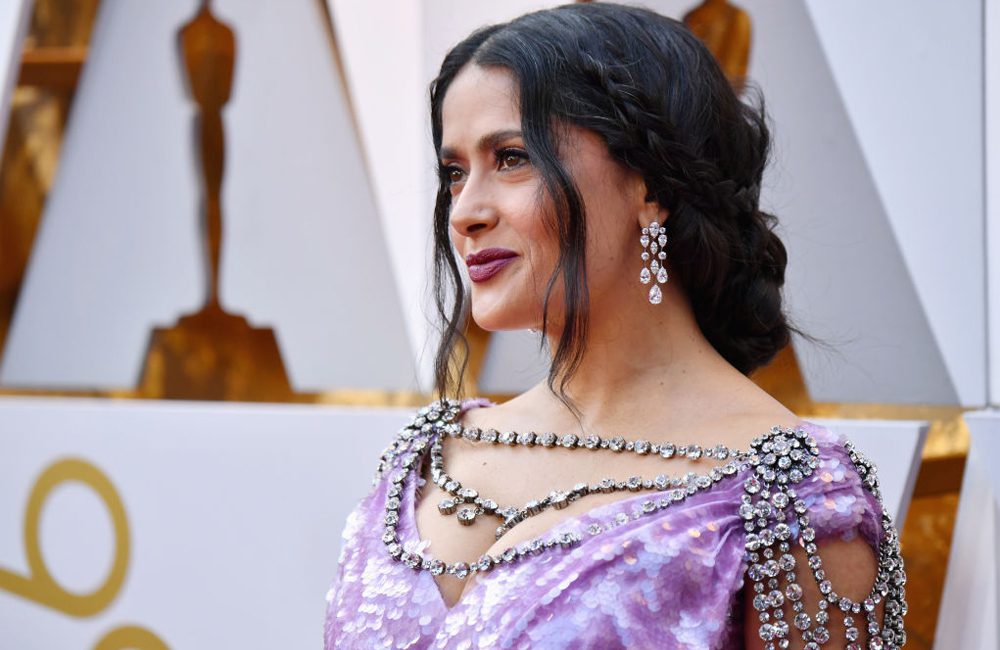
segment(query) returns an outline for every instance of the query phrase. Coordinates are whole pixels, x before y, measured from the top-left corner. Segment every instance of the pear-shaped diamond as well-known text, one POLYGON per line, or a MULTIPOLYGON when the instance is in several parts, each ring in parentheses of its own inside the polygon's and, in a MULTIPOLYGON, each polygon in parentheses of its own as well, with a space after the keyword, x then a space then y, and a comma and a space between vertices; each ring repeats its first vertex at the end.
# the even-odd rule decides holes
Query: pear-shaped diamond
POLYGON ((644 284, 648 284, 651 280, 651 273, 648 267, 643 267, 640 273, 639 280, 644 284))
POLYGON ((657 273, 656 278, 658 283, 666 283, 668 280, 668 275, 665 267, 661 267, 657 273))
POLYGON ((659 304, 662 299, 662 293, 660 288, 658 284, 653 284, 649 292, 649 299, 650 303, 655 304, 659 304))
POLYGON ((664 246, 667 242, 667 235, 663 233, 660 233, 657 239, 658 243, 660 246, 664 246))
POLYGON ((649 228, 650 234, 655 237, 659 234, 659 223, 655 221, 650 223, 649 228))
POLYGON ((647 235, 642 235, 640 238, 640 242, 643 247, 647 247, 649 245, 650 241, 650 237, 647 235))

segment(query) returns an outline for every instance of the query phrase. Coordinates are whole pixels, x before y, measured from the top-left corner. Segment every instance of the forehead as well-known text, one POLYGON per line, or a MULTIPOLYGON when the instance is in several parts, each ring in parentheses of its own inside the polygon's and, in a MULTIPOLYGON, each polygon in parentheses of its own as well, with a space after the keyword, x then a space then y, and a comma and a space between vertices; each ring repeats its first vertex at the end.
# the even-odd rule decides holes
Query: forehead
POLYGON ((474 64, 469 64, 460 70, 449 86, 442 103, 442 137, 444 145, 454 147, 471 138, 476 138, 483 133, 501 128, 520 128, 520 112, 518 104, 517 84, 512 74, 504 68, 496 67, 485 68, 474 64))

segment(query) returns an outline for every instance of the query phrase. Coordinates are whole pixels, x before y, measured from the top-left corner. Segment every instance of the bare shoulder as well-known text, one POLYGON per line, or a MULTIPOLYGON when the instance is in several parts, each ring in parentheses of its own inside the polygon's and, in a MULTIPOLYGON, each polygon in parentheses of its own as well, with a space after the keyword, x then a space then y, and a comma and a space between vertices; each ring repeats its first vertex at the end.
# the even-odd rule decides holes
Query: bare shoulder
POLYGON ((803 422, 797 415, 750 378, 734 371, 709 373, 693 382, 694 386, 689 396, 685 401, 691 404, 687 418, 692 424, 692 428, 703 431, 706 436, 713 438, 722 438, 733 447, 746 448, 755 437, 765 434, 774 426, 795 428, 803 422))
POLYGON ((707 412, 704 418, 697 423, 696 431, 707 440, 716 440, 733 448, 747 449, 754 438, 764 435, 776 426, 783 428, 798 428, 804 421, 777 401, 771 401, 758 404, 747 405, 741 408, 724 408, 715 413, 707 412))
POLYGON ((490 426, 490 422, 496 421, 499 417, 503 417, 505 411, 509 410, 509 406, 505 407, 506 402, 493 402, 491 404, 479 405, 468 408, 461 414, 460 419, 463 426, 468 427, 483 427, 490 426))

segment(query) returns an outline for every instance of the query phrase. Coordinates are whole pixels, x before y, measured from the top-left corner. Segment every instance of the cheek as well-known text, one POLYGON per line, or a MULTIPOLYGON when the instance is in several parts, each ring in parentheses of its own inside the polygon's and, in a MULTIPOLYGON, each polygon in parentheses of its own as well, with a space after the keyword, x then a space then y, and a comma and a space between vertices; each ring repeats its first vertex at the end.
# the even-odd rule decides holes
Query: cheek
POLYGON ((637 224, 633 231, 629 226, 633 223, 621 210, 622 206, 610 206, 610 210, 592 220, 593 226, 588 233, 587 258, 588 283, 593 294, 603 295, 607 293, 621 292, 628 284, 630 278, 634 277, 637 284, 642 265, 641 255, 642 249, 639 239, 641 232, 637 224))
POLYGON ((539 220, 530 224, 525 224, 524 228, 518 231, 517 237, 520 250, 524 260, 524 270, 527 286, 538 298, 544 296, 546 285, 554 269, 559 253, 559 247, 553 236, 542 226, 539 220))
POLYGON ((629 207, 611 189, 598 186, 595 191, 584 197, 587 206, 588 246, 588 258, 602 267, 609 265, 621 265, 634 244, 637 260, 641 247, 638 239, 641 232, 636 221, 629 213, 629 207))
POLYGON ((538 207, 537 203, 533 199, 517 225, 518 237, 520 238, 533 275, 535 284, 541 287, 542 292, 554 269, 560 253, 560 247, 557 234, 553 232, 548 224, 552 223, 551 216, 538 207))

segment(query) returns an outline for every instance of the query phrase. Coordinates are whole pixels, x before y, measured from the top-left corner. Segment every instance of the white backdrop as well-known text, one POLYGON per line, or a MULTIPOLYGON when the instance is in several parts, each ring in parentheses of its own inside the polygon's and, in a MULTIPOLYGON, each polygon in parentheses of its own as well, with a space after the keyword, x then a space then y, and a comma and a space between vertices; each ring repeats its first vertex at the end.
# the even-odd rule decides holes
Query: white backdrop
MULTIPOLYGON (((371 409, 179 402, 0 398, 0 607, 0 648, 7 650, 95 649, 100 638, 123 625, 140 625, 175 650, 308 648, 321 647, 326 591, 334 575, 345 516, 371 484, 380 453, 410 416, 410 409, 371 409), (112 590, 113 600, 83 618, 65 613, 53 604, 65 601, 56 586, 43 591, 41 602, 10 591, 14 572, 36 585, 42 581, 29 570, 24 519, 30 493, 43 473, 68 459, 78 459, 111 482, 107 493, 122 503, 126 533, 117 539, 107 508, 93 488, 73 479, 58 483, 42 504, 37 546, 56 583, 68 591, 84 594, 98 590, 107 578, 126 538, 131 549, 120 588, 112 590)), ((152 650, 154 645, 121 646, 152 650)))

